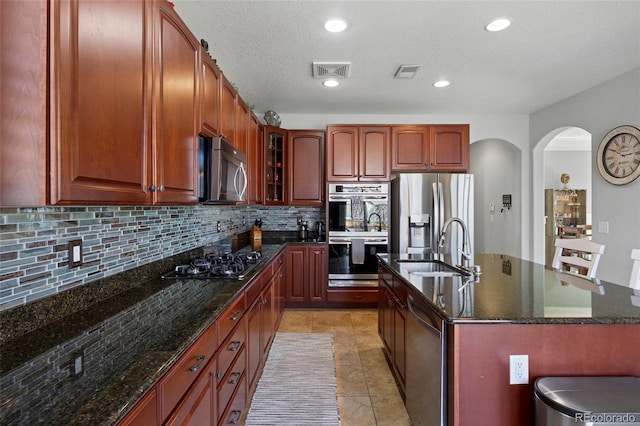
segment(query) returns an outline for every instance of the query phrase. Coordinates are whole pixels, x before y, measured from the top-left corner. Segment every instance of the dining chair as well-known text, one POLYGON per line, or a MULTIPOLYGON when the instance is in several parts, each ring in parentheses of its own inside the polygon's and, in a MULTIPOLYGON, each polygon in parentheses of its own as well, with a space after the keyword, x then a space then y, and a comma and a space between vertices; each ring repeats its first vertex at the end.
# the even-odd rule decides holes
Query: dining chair
POLYGON ((631 275, 629 286, 634 289, 640 290, 640 249, 632 249, 631 255, 631 259, 634 259, 631 275))
POLYGON ((572 239, 559 239, 555 240, 555 252, 552 264, 553 269, 563 271, 570 271, 589 278, 595 278, 596 272, 600 258, 604 250, 605 246, 587 239, 580 238, 572 239))

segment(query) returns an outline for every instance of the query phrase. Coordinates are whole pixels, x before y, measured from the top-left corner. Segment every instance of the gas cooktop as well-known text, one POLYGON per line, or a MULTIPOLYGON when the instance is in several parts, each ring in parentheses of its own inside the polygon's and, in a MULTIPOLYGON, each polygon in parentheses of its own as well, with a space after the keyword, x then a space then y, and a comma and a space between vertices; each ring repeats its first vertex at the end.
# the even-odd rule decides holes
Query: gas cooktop
POLYGON ((201 279, 224 278, 233 278, 242 279, 250 273, 258 264, 263 255, 257 251, 251 251, 249 252, 238 252, 212 253, 206 254, 201 257, 193 258, 190 263, 176 266, 174 270, 160 276, 165 279, 201 279))

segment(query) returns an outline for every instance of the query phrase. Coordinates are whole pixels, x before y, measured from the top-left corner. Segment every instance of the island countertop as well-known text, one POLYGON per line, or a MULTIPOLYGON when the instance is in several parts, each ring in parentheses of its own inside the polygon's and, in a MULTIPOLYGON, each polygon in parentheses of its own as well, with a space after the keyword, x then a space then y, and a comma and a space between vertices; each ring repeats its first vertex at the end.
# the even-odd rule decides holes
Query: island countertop
POLYGON ((570 277, 547 268, 543 265, 510 256, 498 254, 475 254, 473 263, 480 266, 482 273, 476 280, 460 276, 449 276, 428 277, 413 273, 417 268, 409 263, 397 262, 398 259, 407 259, 407 255, 395 254, 378 254, 379 260, 405 282, 411 286, 446 319, 451 323, 471 322, 554 323, 604 323, 608 324, 625 323, 640 324, 640 290, 635 290, 627 286, 596 280, 581 280, 576 283, 570 277))

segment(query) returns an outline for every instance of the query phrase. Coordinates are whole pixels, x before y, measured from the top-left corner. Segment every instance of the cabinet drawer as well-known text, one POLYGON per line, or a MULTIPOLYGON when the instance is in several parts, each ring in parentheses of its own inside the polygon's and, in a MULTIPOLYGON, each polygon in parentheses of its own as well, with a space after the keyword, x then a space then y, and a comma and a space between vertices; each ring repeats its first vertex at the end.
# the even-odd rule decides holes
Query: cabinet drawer
MULTIPOLYGON (((225 410, 229 404, 233 397, 234 393, 237 389, 237 394, 242 394, 246 402, 245 376, 246 358, 244 348, 236 359, 232 366, 227 372, 227 373, 219 383, 217 393, 218 413, 222 414, 230 410, 225 410)), ((244 403, 240 410, 244 409, 244 403)))
POLYGON ((245 346, 246 337, 245 328, 245 319, 243 318, 238 326, 227 340, 220 345, 217 357, 217 373, 218 377, 224 377, 234 360, 243 350, 245 346))
POLYGON ((369 288, 371 289, 333 290, 327 290, 327 302, 348 303, 378 303, 378 292, 377 288, 369 288))
POLYGON ((161 407, 161 420, 164 421, 203 370, 208 361, 212 358, 216 348, 216 327, 211 325, 203 334, 184 354, 160 381, 158 386, 159 398, 161 407))
POLYGON ((240 420, 247 409, 247 395, 245 391, 246 383, 245 377, 243 376, 236 392, 218 424, 221 425, 236 425, 240 424, 240 420))
POLYGON ((264 278, 266 274, 263 272, 258 276, 254 279, 252 281, 250 285, 246 291, 246 299, 248 306, 252 305, 253 301, 258 297, 262 289, 264 278))
POLYGON ((244 292, 239 298, 234 301, 232 305, 227 308, 219 317, 216 322, 218 325, 218 334, 220 342, 224 341, 231 331, 240 321, 246 308, 246 298, 244 292))

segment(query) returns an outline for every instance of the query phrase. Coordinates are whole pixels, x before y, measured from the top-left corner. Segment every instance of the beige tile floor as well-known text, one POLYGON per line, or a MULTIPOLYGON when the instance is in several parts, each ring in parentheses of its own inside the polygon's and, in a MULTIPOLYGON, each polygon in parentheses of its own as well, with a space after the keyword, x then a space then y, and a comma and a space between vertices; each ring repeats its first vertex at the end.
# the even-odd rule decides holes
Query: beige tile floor
POLYGON ((383 353, 382 344, 377 331, 377 310, 370 309, 346 310, 285 310, 278 332, 314 333, 333 333, 339 408, 342 426, 406 426, 411 424, 396 384, 383 353))

